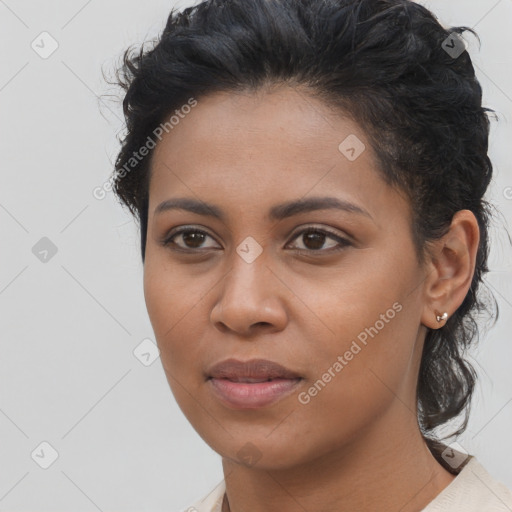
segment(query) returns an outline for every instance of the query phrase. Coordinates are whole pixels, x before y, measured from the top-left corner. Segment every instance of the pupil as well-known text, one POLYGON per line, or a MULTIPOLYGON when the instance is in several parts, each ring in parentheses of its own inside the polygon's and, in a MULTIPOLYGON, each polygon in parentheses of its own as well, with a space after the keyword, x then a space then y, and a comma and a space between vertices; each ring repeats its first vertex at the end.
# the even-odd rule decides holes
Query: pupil
POLYGON ((204 240, 204 234, 193 232, 191 233, 187 233, 183 234, 183 237, 186 244, 192 247, 199 247, 204 240), (192 242, 190 245, 188 242, 190 239, 192 242))
POLYGON ((306 246, 311 249, 318 249, 322 247, 324 242, 325 237, 326 235, 322 233, 316 232, 310 232, 303 235, 308 240, 313 242, 312 247, 311 244, 305 243, 306 246))

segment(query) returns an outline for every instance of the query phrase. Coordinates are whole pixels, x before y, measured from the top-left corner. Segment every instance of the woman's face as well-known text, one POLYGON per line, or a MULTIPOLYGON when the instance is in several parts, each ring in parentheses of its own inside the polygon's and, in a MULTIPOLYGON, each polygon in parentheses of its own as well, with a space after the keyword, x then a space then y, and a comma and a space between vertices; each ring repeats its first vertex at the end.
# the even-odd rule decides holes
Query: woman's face
POLYGON ((223 457, 263 468, 286 468, 309 461, 356 441, 386 419, 388 425, 415 424, 415 389, 425 328, 421 324, 423 309, 422 283, 425 275, 417 260, 411 234, 410 203, 381 179, 367 138, 357 124, 339 115, 311 96, 285 87, 273 91, 242 94, 219 93, 200 99, 160 141, 153 156, 144 280, 145 299, 167 377, 180 408, 203 439, 223 457), (261 358, 283 366, 289 373, 273 369, 271 363, 247 367, 228 366, 216 372, 211 368, 229 359, 244 362, 261 358), (195 212, 166 203, 180 199, 195 207, 195 212))

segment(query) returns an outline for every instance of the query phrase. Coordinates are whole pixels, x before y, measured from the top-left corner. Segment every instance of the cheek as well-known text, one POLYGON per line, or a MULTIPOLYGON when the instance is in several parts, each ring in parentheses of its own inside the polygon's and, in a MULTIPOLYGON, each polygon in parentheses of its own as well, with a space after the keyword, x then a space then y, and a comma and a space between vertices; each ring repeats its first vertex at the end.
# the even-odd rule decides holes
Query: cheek
POLYGON ((204 293, 204 286, 200 286, 200 280, 192 278, 175 266, 171 265, 168 259, 158 253, 154 254, 149 249, 144 268, 144 294, 149 317, 155 331, 155 335, 163 341, 172 333, 181 320, 187 317, 195 307, 199 304, 204 293))
POLYGON ((204 291, 198 287, 197 281, 187 279, 174 269, 167 268, 165 264, 159 266, 150 259, 146 264, 144 270, 144 294, 148 313, 165 368, 170 369, 174 372, 179 370, 183 357, 194 357, 198 349, 196 341, 200 336, 195 330, 198 326, 197 320, 204 291))
MULTIPOLYGON (((406 254, 400 255, 390 249, 387 253, 371 249, 358 252, 354 257, 347 258, 338 269, 329 269, 329 275, 312 275, 302 279, 293 288, 301 290, 300 297, 304 305, 302 314, 296 318, 302 318, 307 333, 313 325, 327 338, 332 340, 325 344, 337 351, 347 348, 351 340, 358 339, 363 343, 375 336, 381 339, 398 335, 402 319, 405 302, 409 302, 409 295, 417 280, 418 270, 413 258, 406 254)), ((293 282, 292 275, 288 281, 293 282)))
MULTIPOLYGON (((294 422, 275 431, 276 438, 272 440, 274 450, 281 443, 286 447, 287 438, 293 438, 295 443, 304 447, 305 452, 297 455, 306 459, 319 453, 326 453, 349 442, 360 434, 363 429, 374 423, 387 412, 398 397, 405 403, 409 402, 412 364, 417 326, 409 319, 415 314, 409 307, 395 302, 395 308, 382 310, 388 322, 375 318, 371 307, 368 316, 367 327, 361 327, 360 316, 346 318, 341 314, 335 341, 309 351, 312 369, 308 381, 297 397, 293 416, 294 422)), ((380 313, 381 309, 377 306, 374 310, 380 313)))
POLYGON ((310 334, 305 337, 308 346, 305 351, 310 354, 312 383, 318 382, 318 400, 314 397, 316 392, 313 388, 306 398, 323 404, 325 408, 331 400, 351 407, 359 401, 369 400, 375 406, 402 386, 406 377, 412 370, 411 361, 416 345, 421 308, 420 290, 417 286, 418 267, 413 255, 380 254, 373 255, 369 252, 360 258, 359 267, 334 277, 329 286, 316 285, 311 287, 308 299, 321 323, 317 321, 319 337, 315 336, 310 327, 311 315, 304 317, 303 332, 310 334))
POLYGON ((172 393, 179 407, 192 424, 199 423, 201 416, 201 408, 197 406, 200 395, 200 388, 203 383, 199 372, 192 371, 201 366, 202 349, 198 340, 203 339, 200 330, 200 322, 197 321, 201 306, 201 293, 191 287, 187 287, 178 273, 169 271, 153 271, 154 267, 150 265, 144 268, 144 292, 148 313, 153 329, 160 354, 161 363, 172 393))

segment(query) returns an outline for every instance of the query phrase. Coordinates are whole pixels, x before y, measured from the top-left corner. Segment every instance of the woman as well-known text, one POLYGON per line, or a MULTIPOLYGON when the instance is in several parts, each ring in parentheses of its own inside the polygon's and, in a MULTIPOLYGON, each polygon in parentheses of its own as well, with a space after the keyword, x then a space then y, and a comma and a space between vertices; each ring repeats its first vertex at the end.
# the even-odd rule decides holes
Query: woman
POLYGON ((466 27, 444 29, 427 9, 407 0, 211 0, 172 14, 155 47, 132 55, 128 49, 117 79, 127 92, 123 104, 128 128, 116 164, 114 191, 140 222, 145 299, 169 385, 184 414, 201 437, 222 457, 224 482, 188 510, 233 512, 294 511, 512 511, 512 494, 459 445, 444 445, 436 435, 437 427, 464 416, 455 436, 464 432, 476 375, 463 355, 477 334, 473 316, 485 307, 477 292, 487 269, 489 209, 483 197, 493 174, 487 153, 489 122, 471 61, 460 35, 466 27))

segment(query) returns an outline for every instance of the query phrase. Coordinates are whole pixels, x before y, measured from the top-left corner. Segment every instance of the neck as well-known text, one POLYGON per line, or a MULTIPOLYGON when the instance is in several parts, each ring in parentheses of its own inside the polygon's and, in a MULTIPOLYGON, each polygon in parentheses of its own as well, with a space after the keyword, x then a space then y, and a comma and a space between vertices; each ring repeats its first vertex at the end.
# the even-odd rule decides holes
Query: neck
POLYGON ((420 433, 415 415, 398 400, 392 409, 349 443, 316 458, 285 469, 268 470, 245 466, 223 457, 223 468, 226 484, 227 503, 223 506, 223 512, 240 512, 247 510, 254 512, 290 512, 298 510, 318 512, 330 509, 340 512, 366 511, 395 512, 419 512, 439 494, 456 477, 441 466, 430 452, 420 433))

